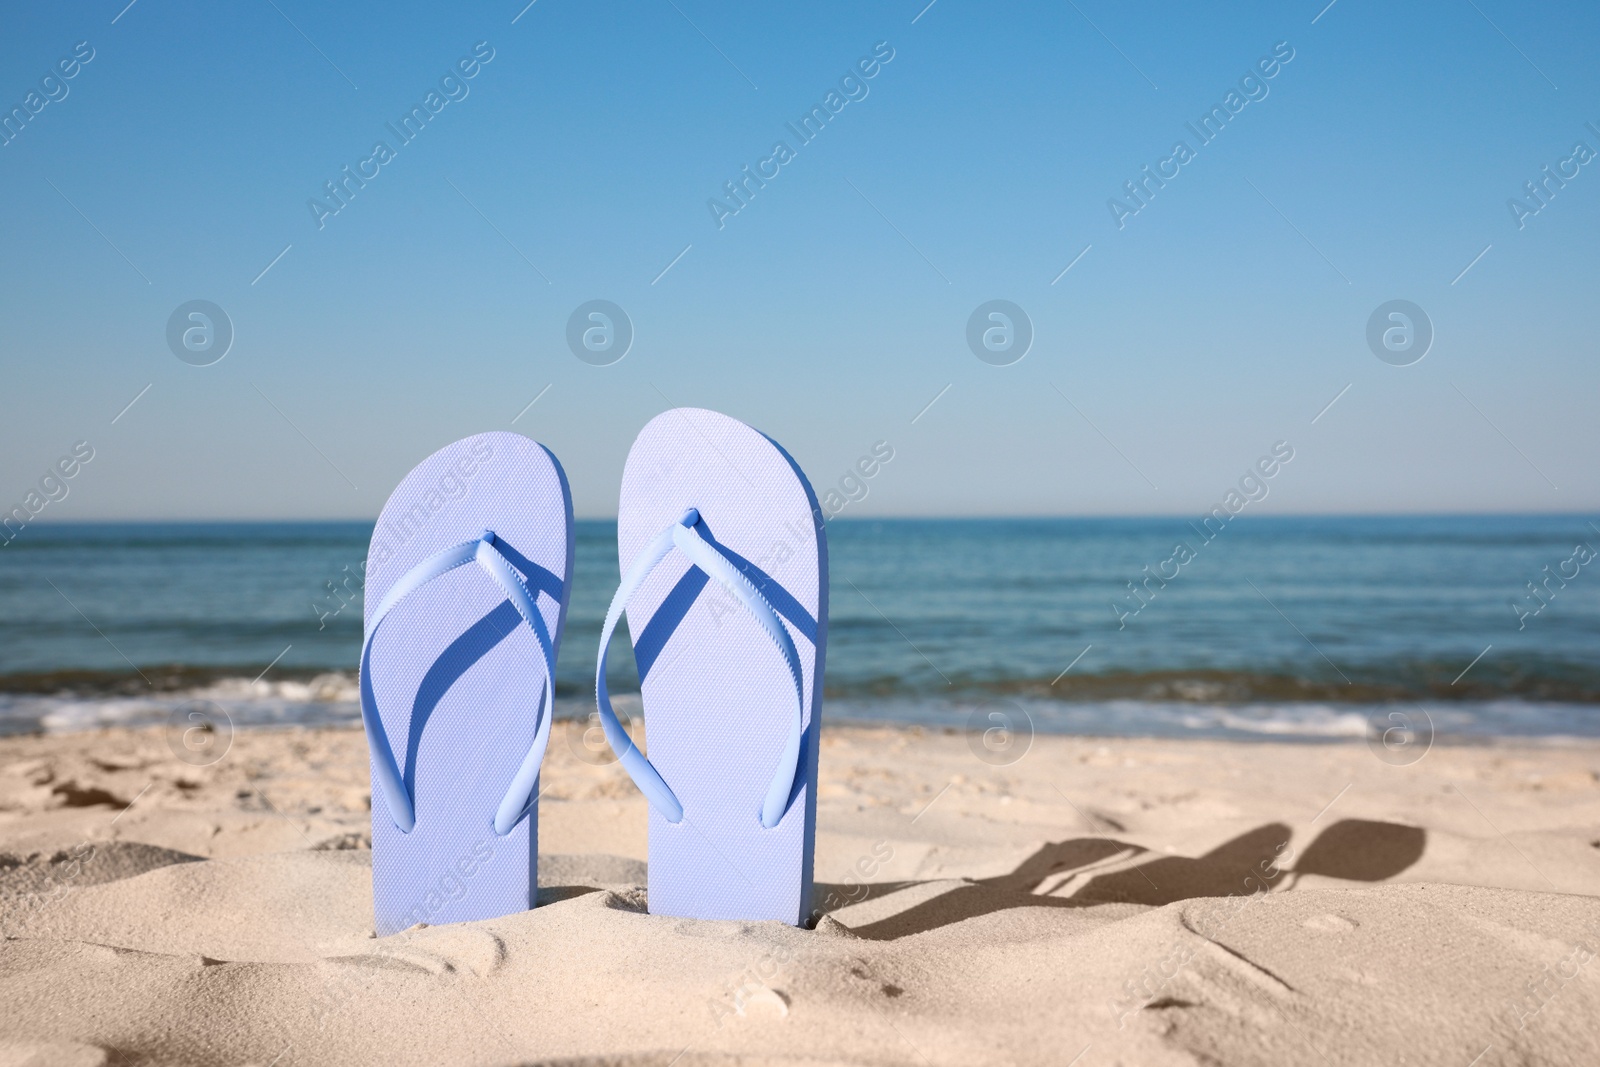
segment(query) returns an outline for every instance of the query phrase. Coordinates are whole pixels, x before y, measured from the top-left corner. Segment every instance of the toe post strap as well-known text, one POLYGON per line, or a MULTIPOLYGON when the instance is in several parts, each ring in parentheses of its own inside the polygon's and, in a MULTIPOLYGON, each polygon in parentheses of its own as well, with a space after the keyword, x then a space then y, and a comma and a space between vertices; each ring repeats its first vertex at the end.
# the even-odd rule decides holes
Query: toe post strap
POLYGON ((392 751, 371 684, 371 654, 379 629, 390 612, 406 597, 463 565, 474 562, 497 583, 536 639, 536 656, 544 676, 537 729, 532 743, 491 821, 496 835, 504 836, 512 830, 528 810, 548 741, 554 712, 553 666, 555 657, 552 641, 535 599, 517 570, 496 543, 502 544, 492 530, 484 530, 479 538, 448 547, 419 562, 391 586, 368 623, 361 658, 360 685, 361 711, 372 757, 375 801, 380 795, 397 829, 409 834, 416 824, 415 801, 392 751))
POLYGON ((675 522, 658 534, 634 559, 611 602, 601 635, 596 680, 596 702, 602 729, 618 760, 653 806, 671 823, 681 822, 685 809, 660 774, 636 747, 613 711, 605 678, 610 641, 631 597, 674 548, 724 589, 756 620, 788 667, 794 688, 794 700, 788 735, 757 817, 764 828, 777 827, 789 805, 800 763, 804 716, 804 675, 794 643, 776 611, 735 562, 701 534, 699 512, 691 507, 675 522))

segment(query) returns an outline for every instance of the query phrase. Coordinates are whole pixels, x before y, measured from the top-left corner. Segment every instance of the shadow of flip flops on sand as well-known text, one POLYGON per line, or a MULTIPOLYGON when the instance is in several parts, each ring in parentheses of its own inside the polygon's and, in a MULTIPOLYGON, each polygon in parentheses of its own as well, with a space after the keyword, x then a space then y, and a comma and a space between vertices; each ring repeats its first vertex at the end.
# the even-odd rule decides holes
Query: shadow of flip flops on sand
POLYGON ((1292 888, 1304 875, 1313 874, 1353 881, 1378 882, 1394 877, 1416 863, 1426 848, 1426 831, 1419 827, 1370 820, 1346 819, 1332 824, 1307 847, 1294 863, 1292 888))
POLYGON ((648 866, 644 861, 606 854, 575 854, 547 853, 540 858, 538 874, 537 906, 544 906, 615 888, 645 886, 648 880, 648 866))
MULTIPOLYGON (((1194 898, 1251 895, 1312 874, 1352 881, 1377 882, 1397 876, 1421 858, 1427 840, 1424 829, 1371 820, 1342 820, 1326 828, 1291 865, 1290 827, 1278 822, 1255 828, 1198 857, 1154 856, 1141 846, 1106 838, 1082 838, 1046 844, 1008 874, 970 881, 883 918, 849 928, 856 936, 872 940, 892 940, 1008 909, 1024 907, 1079 908, 1111 903, 1159 906, 1194 898)), ((878 883, 851 903, 866 903, 927 882, 878 883)))
POLYGON ((1132 903, 1160 906, 1190 898, 1251 894, 1275 884, 1283 877, 1282 863, 1291 838, 1291 829, 1282 823, 1269 823, 1238 836, 1199 857, 1163 856, 1122 869, 1096 875, 1075 889, 1070 898, 1081 903, 1132 903))

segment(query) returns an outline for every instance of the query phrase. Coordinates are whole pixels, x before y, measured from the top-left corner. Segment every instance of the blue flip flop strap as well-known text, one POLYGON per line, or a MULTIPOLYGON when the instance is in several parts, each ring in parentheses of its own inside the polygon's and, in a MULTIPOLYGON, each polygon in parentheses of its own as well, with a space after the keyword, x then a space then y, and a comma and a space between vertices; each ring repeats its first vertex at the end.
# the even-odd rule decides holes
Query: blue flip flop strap
POLYGON ((651 541, 635 558, 611 602, 601 636, 596 683, 597 706, 603 732, 621 764, 654 807, 672 824, 683 818, 683 807, 654 766, 640 753, 612 710, 606 682, 606 670, 610 640, 630 598, 674 547, 733 596, 768 634, 789 668, 795 687, 795 704, 788 737, 760 812, 760 823, 768 829, 777 825, 786 810, 798 771, 803 729, 804 699, 803 673, 797 652, 787 630, 768 601, 733 562, 697 532, 699 514, 693 509, 651 541))
POLYGON ((475 561, 498 583, 536 638, 537 649, 545 675, 538 728, 531 746, 494 816, 494 831, 503 837, 514 827, 528 807, 547 746, 554 712, 553 647, 540 611, 513 566, 497 548, 493 531, 487 531, 478 539, 451 546, 419 562, 392 585, 374 613, 362 651, 360 679, 361 711, 381 795, 396 826, 406 834, 415 826, 414 803, 389 744, 387 733, 378 714, 371 684, 370 654, 378 631, 387 614, 408 595, 458 567, 475 561))

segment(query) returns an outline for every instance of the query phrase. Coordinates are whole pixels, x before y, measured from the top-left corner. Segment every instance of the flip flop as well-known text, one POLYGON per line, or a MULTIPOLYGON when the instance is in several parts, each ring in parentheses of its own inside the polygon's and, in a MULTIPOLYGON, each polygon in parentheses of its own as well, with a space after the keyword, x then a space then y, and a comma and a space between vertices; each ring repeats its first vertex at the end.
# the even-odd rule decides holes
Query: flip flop
POLYGON ((553 672, 569 598, 573 559, 573 514, 569 487, 559 461, 543 446, 512 432, 491 432, 457 441, 424 460, 394 489, 377 521, 366 566, 364 642, 360 662, 361 710, 370 750, 373 891, 376 932, 381 936, 424 922, 431 925, 495 917, 532 908, 537 886, 537 784, 554 712, 553 672))
POLYGON ((659 415, 639 433, 626 462, 617 519, 622 580, 603 625, 596 683, 597 706, 603 731, 622 764, 649 801, 648 909, 651 913, 709 919, 775 919, 802 927, 810 921, 818 745, 827 615, 827 553, 820 508, 810 485, 795 461, 772 440, 730 417, 704 409, 680 408, 659 415), (606 676, 609 641, 625 609, 638 667, 650 758, 636 748, 611 709, 606 676))

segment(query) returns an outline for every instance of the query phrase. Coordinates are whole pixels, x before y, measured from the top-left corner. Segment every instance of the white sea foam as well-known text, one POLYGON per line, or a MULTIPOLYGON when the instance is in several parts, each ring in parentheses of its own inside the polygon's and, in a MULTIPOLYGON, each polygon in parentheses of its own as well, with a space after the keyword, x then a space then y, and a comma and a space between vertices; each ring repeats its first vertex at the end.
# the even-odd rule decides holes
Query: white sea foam
POLYGON ((253 680, 245 678, 223 678, 205 686, 148 695, 90 695, 65 692, 54 694, 0 694, 0 733, 42 731, 54 733, 117 726, 141 726, 166 722, 176 710, 199 700, 220 707, 236 725, 345 724, 360 721, 356 675, 331 671, 306 680, 253 680))
MULTIPOLYGON (((1422 712, 1438 737, 1518 736, 1523 737, 1596 736, 1599 728, 1593 705, 1536 702, 1514 699, 1474 702, 1407 702, 1366 704, 1323 702, 1074 701, 996 697, 972 699, 897 697, 829 700, 824 707, 824 720, 919 725, 926 727, 985 730, 996 724, 993 714, 1007 716, 1008 728, 1055 734, 1118 736, 1200 737, 1300 741, 1358 740, 1382 734, 1398 714, 1420 722, 1422 712)), ((235 726, 352 725, 360 723, 359 694, 355 673, 329 672, 304 680, 255 681, 245 678, 223 678, 204 686, 156 694, 0 694, 0 733, 62 732, 165 723, 191 702, 204 701, 221 709, 235 726)), ((583 719, 593 711, 591 698, 575 695, 557 699, 558 719, 583 719)), ((642 714, 637 694, 617 694, 616 709, 631 718, 642 714)))
POLYGON ((1400 720, 1422 729, 1427 723, 1438 738, 1597 736, 1593 705, 1532 702, 1516 699, 1475 702, 1416 702, 1370 703, 1300 702, 1207 703, 1129 700, 1079 701, 999 698, 964 701, 895 698, 873 701, 850 700, 830 701, 823 712, 826 719, 866 722, 893 722, 982 731, 1000 725, 1009 730, 1032 730, 1039 733, 1102 736, 1197 737, 1299 741, 1359 740, 1380 735, 1400 720))
POLYGON ((1367 715, 1351 710, 1340 710, 1323 705, 1312 705, 1291 709, 1282 705, 1259 708, 1238 709, 1225 707, 1210 707, 1195 713, 1179 715, 1184 726, 1193 730, 1222 729, 1287 737, 1341 738, 1364 738, 1370 733, 1367 715))
MULTIPOLYGON (((358 679, 354 673, 330 672, 305 680, 273 681, 226 677, 204 686, 149 695, 25 694, 0 693, 0 735, 35 732, 59 733, 122 726, 134 727, 163 724, 195 702, 204 702, 220 709, 235 726, 351 725, 360 723, 358 679)), ((556 700, 557 719, 583 719, 594 709, 588 697, 569 697, 556 700)), ((638 694, 615 694, 614 704, 618 714, 630 719, 640 715, 638 694)))

